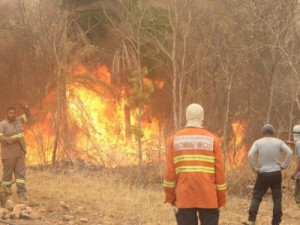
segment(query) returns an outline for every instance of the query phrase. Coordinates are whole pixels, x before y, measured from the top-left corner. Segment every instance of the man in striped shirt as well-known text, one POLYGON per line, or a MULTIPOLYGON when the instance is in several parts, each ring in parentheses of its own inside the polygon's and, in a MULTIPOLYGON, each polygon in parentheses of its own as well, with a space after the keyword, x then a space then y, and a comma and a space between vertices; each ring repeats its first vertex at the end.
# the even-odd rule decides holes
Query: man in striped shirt
POLYGON ((26 169, 25 166, 25 162, 26 146, 24 138, 24 129, 23 125, 30 117, 30 112, 29 107, 22 103, 20 104, 24 111, 24 115, 17 117, 16 114, 16 109, 13 107, 9 107, 7 110, 7 118, 0 123, 0 132, 1 152, 1 156, 3 167, 3 173, 2 184, 7 194, 11 195, 12 176, 14 172, 17 188, 18 197, 26 199, 25 177, 25 173, 26 169))
POLYGON ((178 225, 198 225, 198 219, 197 212, 199 215, 199 219, 202 225, 217 225, 219 220, 219 208, 225 205, 226 201, 226 186, 223 162, 222 151, 218 137, 206 130, 202 126, 204 115, 203 107, 198 104, 190 104, 186 110, 186 115, 187 123, 185 129, 180 130, 169 138, 167 147, 166 166, 163 186, 166 196, 165 201, 178 208, 176 218, 178 225))

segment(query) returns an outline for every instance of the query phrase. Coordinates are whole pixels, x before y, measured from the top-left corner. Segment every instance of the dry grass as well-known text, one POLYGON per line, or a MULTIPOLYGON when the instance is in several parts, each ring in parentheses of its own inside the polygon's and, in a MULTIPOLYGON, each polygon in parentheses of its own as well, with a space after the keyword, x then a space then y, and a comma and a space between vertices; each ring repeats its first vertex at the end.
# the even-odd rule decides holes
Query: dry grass
MULTIPOLYGON (((118 174, 114 174, 103 171, 96 176, 84 176, 81 174, 56 174, 45 171, 44 172, 29 170, 27 173, 28 204, 41 213, 43 219, 29 222, 24 220, 14 221, 18 224, 30 224, 34 225, 49 224, 80 224, 79 219, 84 217, 89 219, 89 224, 99 225, 101 224, 121 225, 125 224, 132 225, 175 225, 176 223, 172 207, 167 204, 163 204, 164 194, 159 184, 149 184, 143 187, 139 187, 126 179, 118 174), (67 214, 75 217, 74 222, 63 222, 62 217, 67 214), (60 207, 60 201, 63 201, 70 206, 69 212, 60 207)), ((243 187, 247 185, 243 184, 236 185, 244 179, 253 185, 253 178, 248 170, 248 178, 238 178, 244 176, 247 170, 228 174, 227 176, 230 183, 229 194, 227 200, 227 206, 221 209, 220 225, 227 225, 241 224, 241 221, 247 220, 248 211, 251 195, 251 189, 243 188, 240 191, 234 186, 243 187), (235 184, 232 184, 235 176, 235 184)), ((287 225, 299 225, 300 212, 293 200, 292 191, 289 189, 284 189, 283 196, 283 210, 284 214, 282 224, 287 225)), ((266 194, 260 208, 257 223, 258 225, 270 224, 272 215, 272 199, 270 194, 266 194)), ((18 201, 14 193, 13 200, 18 201)))
MULTIPOLYGON (((134 225, 143 224, 175 224, 173 213, 170 207, 163 203, 163 194, 160 186, 151 186, 140 188, 135 185, 131 185, 129 182, 119 179, 120 176, 114 175, 102 174, 99 176, 92 176, 84 177, 80 174, 54 174, 50 172, 31 171, 27 171, 27 176, 26 180, 28 192, 28 199, 27 203, 40 211, 43 217, 42 223, 54 224, 62 221, 63 215, 67 214, 75 216, 75 224, 79 224, 79 219, 84 217, 89 219, 89 224, 111 224, 115 225, 130 224, 134 225), (70 206, 70 210, 66 211, 60 207, 60 201, 63 201, 70 206)), ((16 196, 13 196, 13 200, 17 201, 16 196)), ((37 222, 32 224, 42 224, 37 222)), ((68 224, 67 221, 62 224, 68 224)))

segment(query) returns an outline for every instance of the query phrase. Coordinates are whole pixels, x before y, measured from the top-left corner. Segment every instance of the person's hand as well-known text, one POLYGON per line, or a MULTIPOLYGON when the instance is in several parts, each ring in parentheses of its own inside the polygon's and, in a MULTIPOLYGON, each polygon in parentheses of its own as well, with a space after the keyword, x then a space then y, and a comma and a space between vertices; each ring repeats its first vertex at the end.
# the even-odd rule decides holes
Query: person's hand
POLYGON ((24 109, 24 108, 28 108, 28 104, 27 106, 24 102, 19 102, 19 106, 24 109))
POLYGON ((280 163, 277 163, 281 170, 282 172, 285 168, 282 167, 280 163))
POLYGON ((297 172, 296 171, 292 173, 291 178, 292 180, 296 180, 297 172))

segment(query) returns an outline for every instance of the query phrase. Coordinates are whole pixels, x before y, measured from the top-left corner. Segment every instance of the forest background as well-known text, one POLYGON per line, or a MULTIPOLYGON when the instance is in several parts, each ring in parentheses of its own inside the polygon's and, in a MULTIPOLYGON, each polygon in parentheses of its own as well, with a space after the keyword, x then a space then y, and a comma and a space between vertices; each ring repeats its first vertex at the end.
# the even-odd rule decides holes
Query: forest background
MULTIPOLYGON (((23 101, 31 107, 32 117, 25 126, 25 136, 28 148, 27 166, 33 168, 27 172, 28 204, 41 213, 43 224, 78 224, 81 216, 87 217, 90 224, 176 224, 171 206, 163 204, 162 182, 164 170, 165 145, 168 137, 185 126, 185 108, 192 102, 201 104, 205 111, 204 127, 221 137, 227 176, 228 196, 227 205, 221 212, 221 224, 237 224, 246 219, 255 174, 251 173, 247 161, 247 153, 253 141, 261 137, 263 124, 270 123, 275 127, 275 136, 283 140, 292 138, 292 127, 300 122, 300 22, 299 0, 70 0, 0 0, 0 118, 5 118, 7 107, 23 101), (59 205, 60 200, 67 202, 72 210, 66 212, 59 205), (61 222, 65 213, 73 214, 73 222, 61 222), (83 206, 84 212, 74 210, 83 206)), ((291 166, 283 172, 283 224, 298 224, 297 207, 293 201, 293 184, 288 176, 295 165, 294 158, 291 166)), ((272 208, 271 198, 268 193, 258 216, 258 224, 270 224, 272 208)), ((39 220, 30 224, 42 224, 39 220)), ((19 225, 28 223, 20 220, 19 225)))
POLYGON ((201 104, 205 111, 204 127, 221 137, 227 169, 243 167, 247 152, 252 142, 261 136, 262 125, 270 123, 275 127, 275 136, 283 140, 292 138, 292 127, 300 122, 300 74, 300 22, 299 0, 257 0, 253 1, 235 0, 186 0, 112 0, 108 1, 94 0, 1 0, 0 5, 0 90, 1 118, 5 117, 7 107, 23 100, 32 107, 33 116, 26 128, 26 138, 29 146, 28 163, 32 165, 48 165, 57 166, 57 162, 82 163, 102 167, 117 168, 133 164, 137 165, 137 177, 141 180, 143 167, 159 164, 162 170, 167 137, 185 126, 185 107, 194 102, 201 104))

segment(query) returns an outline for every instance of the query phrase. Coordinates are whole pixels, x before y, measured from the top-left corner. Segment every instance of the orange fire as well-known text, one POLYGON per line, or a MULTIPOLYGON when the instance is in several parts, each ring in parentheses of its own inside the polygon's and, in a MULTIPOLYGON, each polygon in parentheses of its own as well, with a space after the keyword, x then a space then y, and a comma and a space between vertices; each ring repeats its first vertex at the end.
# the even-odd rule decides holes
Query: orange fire
POLYGON ((147 81, 148 83, 153 84, 159 89, 163 88, 163 87, 165 83, 164 81, 160 81, 156 80, 154 81, 147 78, 144 78, 144 81, 147 81))
POLYGON ((229 168, 239 168, 244 164, 247 157, 247 152, 246 147, 243 143, 244 134, 246 123, 242 121, 237 120, 232 124, 233 136, 228 146, 228 151, 226 154, 226 167, 229 168))
MULTIPOLYGON (((111 85, 111 75, 106 66, 102 65, 97 65, 94 69, 89 69, 81 64, 77 64, 74 69, 66 69, 67 73, 68 83, 66 87, 66 99, 67 110, 63 113, 64 119, 61 123, 57 157, 59 159, 69 159, 73 160, 78 158, 88 161, 95 162, 107 167, 113 167, 123 165, 137 164, 137 143, 134 138, 130 138, 126 135, 124 106, 126 103, 127 99, 118 99, 114 95, 106 86, 111 85)), ((43 107, 41 110, 35 109, 32 110, 33 117, 26 130, 25 135, 28 148, 27 160, 30 165, 49 163, 51 160, 55 137, 56 97, 56 93, 54 89, 43 101, 43 107)), ((159 139, 161 135, 161 128, 158 122, 155 118, 151 118, 151 121, 146 120, 142 122, 142 128, 144 135, 142 140, 143 148, 143 158, 144 162, 148 162, 156 160, 160 158, 159 145, 159 139)), ((130 114, 130 119, 131 125, 136 125, 138 121, 136 117, 137 113, 135 109, 131 109, 130 114)), ((117 87, 113 88, 118 91, 117 87)))

